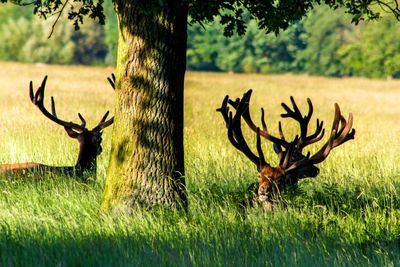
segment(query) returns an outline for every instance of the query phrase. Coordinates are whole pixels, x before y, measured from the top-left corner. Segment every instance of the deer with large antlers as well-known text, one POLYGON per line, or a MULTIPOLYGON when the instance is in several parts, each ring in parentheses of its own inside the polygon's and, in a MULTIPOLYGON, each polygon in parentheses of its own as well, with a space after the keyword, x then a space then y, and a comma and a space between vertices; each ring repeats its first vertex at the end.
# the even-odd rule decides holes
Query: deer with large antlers
POLYGON ((271 202, 274 192, 279 192, 285 185, 296 185, 300 179, 308 177, 316 177, 319 173, 319 169, 315 165, 325 160, 332 149, 344 143, 349 140, 354 139, 355 131, 352 127, 353 121, 353 117, 350 112, 348 120, 343 117, 340 110, 339 105, 335 103, 335 112, 332 127, 329 138, 326 142, 316 153, 311 156, 309 152, 303 155, 303 149, 309 145, 318 142, 323 138, 325 131, 323 127, 323 122, 317 119, 315 131, 309 135, 308 130, 309 123, 313 112, 313 106, 311 100, 307 99, 309 109, 307 115, 303 116, 296 103, 293 97, 290 98, 293 108, 292 109, 283 102, 282 106, 286 112, 280 115, 284 118, 291 118, 298 122, 300 127, 300 133, 294 137, 293 141, 288 141, 283 133, 281 121, 279 124, 279 137, 271 135, 268 131, 263 108, 261 111, 261 119, 262 129, 255 125, 250 115, 249 107, 252 90, 248 90, 242 98, 238 98, 234 101, 227 96, 223 100, 221 107, 216 110, 222 114, 228 131, 228 138, 234 147, 240 151, 252 161, 258 167, 258 182, 256 190, 258 201, 262 203, 263 207, 268 210, 272 208, 271 202), (273 168, 265 159, 261 144, 261 137, 273 143, 273 147, 279 158, 279 165, 273 168), (242 117, 250 129, 256 133, 256 145, 257 155, 249 147, 242 132, 242 117), (235 113, 229 110, 228 103, 232 107, 235 113))
MULTIPOLYGON (((29 93, 31 102, 39 109, 44 116, 61 126, 63 126, 69 137, 76 139, 79 143, 79 152, 77 161, 75 166, 51 166, 33 162, 10 164, 4 164, 0 165, 0 172, 6 172, 11 173, 24 174, 30 171, 35 172, 58 172, 66 174, 74 174, 78 177, 82 177, 83 173, 88 171, 92 173, 96 171, 96 160, 98 155, 102 152, 102 148, 101 144, 102 140, 102 130, 114 123, 114 117, 107 119, 109 112, 108 110, 94 129, 89 130, 86 126, 86 121, 82 115, 78 112, 78 116, 81 122, 80 124, 63 120, 58 117, 56 111, 54 98, 51 96, 51 112, 47 110, 44 104, 44 98, 45 88, 47 80, 47 76, 46 75, 41 84, 35 92, 34 92, 32 80, 30 83, 29 93)), ((114 90, 115 88, 115 77, 112 73, 111 78, 107 78, 114 90)))

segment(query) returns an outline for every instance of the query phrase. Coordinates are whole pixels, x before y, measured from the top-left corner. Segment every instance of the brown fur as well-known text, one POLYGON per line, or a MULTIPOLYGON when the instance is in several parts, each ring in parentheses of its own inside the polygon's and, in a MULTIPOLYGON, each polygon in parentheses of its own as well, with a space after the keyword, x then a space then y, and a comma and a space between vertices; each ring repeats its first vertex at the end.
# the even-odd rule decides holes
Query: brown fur
POLYGON ((15 173, 24 174, 29 170, 33 170, 41 167, 42 165, 37 163, 31 162, 27 162, 25 163, 20 163, 8 164, 4 164, 0 165, 0 172, 10 172, 15 173))
MULTIPOLYGON (((266 189, 266 191, 269 191, 272 184, 279 184, 280 180, 284 175, 284 171, 279 167, 272 167, 268 165, 264 165, 258 175, 258 179, 259 185, 258 190, 258 194, 263 193, 259 190, 266 189)), ((266 193, 268 192, 263 192, 266 193)))

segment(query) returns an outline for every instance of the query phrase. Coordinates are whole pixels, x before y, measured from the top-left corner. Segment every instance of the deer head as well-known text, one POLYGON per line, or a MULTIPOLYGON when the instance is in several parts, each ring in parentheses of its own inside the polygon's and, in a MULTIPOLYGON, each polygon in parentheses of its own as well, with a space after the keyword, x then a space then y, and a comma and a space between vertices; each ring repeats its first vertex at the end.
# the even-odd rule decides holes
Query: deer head
POLYGON ((307 115, 303 116, 295 102, 293 97, 290 98, 293 107, 292 109, 282 102, 282 106, 286 112, 280 115, 284 118, 291 118, 297 121, 300 127, 300 133, 294 137, 293 141, 288 141, 285 137, 282 128, 281 122, 279 122, 279 137, 274 136, 269 133, 265 120, 264 110, 261 108, 261 119, 262 129, 256 126, 250 117, 249 106, 252 90, 248 90, 242 98, 238 98, 234 101, 227 96, 224 99, 221 106, 217 111, 222 113, 228 132, 228 137, 232 145, 248 157, 258 167, 258 184, 256 192, 260 202, 268 202, 274 189, 279 189, 288 184, 297 184, 298 180, 307 177, 316 177, 320 170, 315 165, 325 160, 332 149, 344 143, 349 140, 354 139, 355 131, 352 127, 353 117, 350 112, 348 121, 343 117, 338 104, 335 104, 335 115, 329 139, 312 157, 309 152, 303 155, 303 149, 309 145, 318 142, 323 138, 325 131, 322 121, 316 120, 316 130, 310 135, 308 135, 308 127, 313 111, 313 106, 309 97, 307 100, 309 108, 307 115), (261 137, 272 142, 279 159, 279 165, 273 168, 265 159, 261 144, 261 137), (256 146, 257 154, 254 154, 247 144, 242 132, 241 123, 242 117, 250 129, 256 133, 256 146), (233 107, 235 114, 229 111, 228 103, 233 107))
MULTIPOLYGON (((81 171, 89 170, 96 167, 96 158, 102 151, 101 143, 102 141, 102 130, 111 125, 114 121, 114 117, 107 120, 110 111, 106 112, 98 124, 93 129, 89 130, 86 126, 86 121, 82 115, 78 112, 78 116, 81 122, 80 124, 59 119, 56 113, 54 97, 51 97, 51 114, 44 106, 44 100, 45 86, 47 81, 47 77, 46 75, 41 84, 38 88, 35 93, 34 93, 32 80, 30 83, 30 98, 33 104, 39 108, 43 115, 59 125, 63 126, 69 137, 76 139, 79 142, 80 146, 78 158, 75 168, 81 171)), ((113 88, 115 89, 115 76, 112 74, 108 80, 113 88)))

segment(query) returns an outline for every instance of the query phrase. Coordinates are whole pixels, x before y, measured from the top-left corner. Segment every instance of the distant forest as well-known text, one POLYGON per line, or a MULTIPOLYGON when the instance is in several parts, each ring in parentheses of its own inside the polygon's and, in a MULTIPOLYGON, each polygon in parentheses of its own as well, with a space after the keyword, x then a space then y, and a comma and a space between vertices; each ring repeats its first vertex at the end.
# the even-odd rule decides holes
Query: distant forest
MULTIPOLYGON (((334 12, 322 6, 314 11, 305 19, 292 26, 277 37, 259 30, 255 21, 249 20, 246 34, 242 36, 223 37, 223 27, 217 22, 206 25, 190 25, 188 35, 187 68, 191 70, 236 72, 241 73, 305 73, 313 75, 333 76, 337 77, 348 76, 360 76, 376 78, 400 78, 400 23, 390 16, 374 22, 363 22, 356 26, 350 23, 351 18, 339 10, 334 12)), ((0 4, 0 60, 40 63, 101 65, 114 65, 116 60, 117 36, 117 21, 110 1, 106 1, 105 6, 107 17, 106 25, 103 26, 88 20, 79 31, 75 31, 70 21, 65 18, 58 21, 50 40, 48 36, 55 17, 44 21, 33 16, 29 7, 20 7, 10 4, 0 4)))

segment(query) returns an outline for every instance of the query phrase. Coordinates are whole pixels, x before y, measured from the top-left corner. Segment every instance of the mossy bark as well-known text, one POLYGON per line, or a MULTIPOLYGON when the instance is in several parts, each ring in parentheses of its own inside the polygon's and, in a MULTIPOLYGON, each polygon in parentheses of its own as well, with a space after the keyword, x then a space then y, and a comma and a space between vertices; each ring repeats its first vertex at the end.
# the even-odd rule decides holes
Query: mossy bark
POLYGON ((187 207, 184 174, 183 128, 183 92, 186 63, 187 21, 187 8, 183 7, 161 11, 151 14, 145 14, 133 1, 125 0, 116 0, 116 8, 119 24, 119 44, 116 77, 116 102, 115 119, 112 140, 112 146, 102 206, 106 210, 132 209, 137 206, 148 208, 157 206, 178 207, 187 207))

